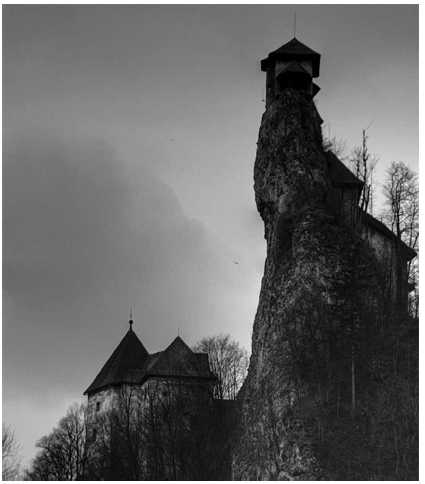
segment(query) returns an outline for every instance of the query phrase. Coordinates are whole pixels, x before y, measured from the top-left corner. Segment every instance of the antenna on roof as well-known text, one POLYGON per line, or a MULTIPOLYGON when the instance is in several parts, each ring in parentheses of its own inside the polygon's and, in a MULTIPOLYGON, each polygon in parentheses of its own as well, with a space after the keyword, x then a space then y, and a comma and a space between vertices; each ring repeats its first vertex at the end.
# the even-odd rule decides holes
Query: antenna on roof
POLYGON ((130 329, 132 329, 133 320, 132 309, 132 307, 130 313, 130 318, 129 322, 130 326, 130 329))
POLYGON ((296 11, 294 14, 294 38, 296 38, 296 11))

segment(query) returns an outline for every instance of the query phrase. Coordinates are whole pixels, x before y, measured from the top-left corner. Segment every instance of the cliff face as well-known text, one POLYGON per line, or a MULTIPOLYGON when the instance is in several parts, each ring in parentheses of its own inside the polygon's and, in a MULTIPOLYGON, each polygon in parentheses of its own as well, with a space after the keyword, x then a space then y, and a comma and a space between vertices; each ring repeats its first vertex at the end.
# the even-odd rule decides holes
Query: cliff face
POLYGON ((252 352, 248 376, 240 394, 241 410, 241 427, 233 455, 233 480, 259 480, 315 480, 327 477, 320 457, 321 415, 331 408, 339 412, 341 401, 354 408, 357 392, 356 376, 361 367, 358 351, 358 340, 365 337, 378 310, 376 260, 362 239, 342 223, 333 202, 331 179, 323 149, 319 115, 313 102, 295 90, 287 89, 264 113, 260 130, 254 174, 254 184, 257 207, 264 222, 267 253, 258 309, 253 327, 252 352))

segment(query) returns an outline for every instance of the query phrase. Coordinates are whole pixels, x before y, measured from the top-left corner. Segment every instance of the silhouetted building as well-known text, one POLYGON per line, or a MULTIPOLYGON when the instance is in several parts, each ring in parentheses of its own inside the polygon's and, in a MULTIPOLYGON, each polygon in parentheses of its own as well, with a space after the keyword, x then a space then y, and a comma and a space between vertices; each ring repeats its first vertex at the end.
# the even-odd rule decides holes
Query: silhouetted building
MULTIPOLYGON (((402 307, 406 307, 409 293, 413 288, 408 282, 408 273, 407 268, 408 262, 416 256, 416 252, 399 240, 393 232, 380 221, 359 208, 359 202, 364 185, 363 181, 353 174, 338 158, 332 151, 328 150, 325 155, 330 176, 333 187, 327 198, 340 213, 342 219, 350 224, 366 239, 376 252, 380 261, 386 264, 384 270, 386 274, 388 295, 402 307)), ((261 61, 261 70, 266 72, 266 110, 278 98, 283 91, 289 88, 304 93, 310 99, 314 97, 320 89, 312 80, 320 75, 320 55, 294 37, 292 40, 271 53, 261 61)))
POLYGON ((287 88, 291 88, 304 92, 313 98, 320 89, 312 80, 319 76, 320 64, 320 55, 295 38, 269 54, 267 58, 261 61, 261 70, 267 72, 266 85, 266 109, 276 99, 278 98, 280 93, 287 88))
POLYGON ((145 394, 148 389, 150 397, 154 391, 157 395, 167 396, 175 387, 181 390, 183 386, 187 391, 202 393, 205 398, 212 398, 213 385, 217 378, 210 369, 208 355, 200 353, 194 353, 179 336, 163 351, 152 354, 149 354, 143 344, 132 329, 133 320, 130 320, 130 328, 92 383, 84 393, 88 398, 88 404, 90 412, 95 412, 116 406, 123 393, 131 390, 139 396, 145 394))

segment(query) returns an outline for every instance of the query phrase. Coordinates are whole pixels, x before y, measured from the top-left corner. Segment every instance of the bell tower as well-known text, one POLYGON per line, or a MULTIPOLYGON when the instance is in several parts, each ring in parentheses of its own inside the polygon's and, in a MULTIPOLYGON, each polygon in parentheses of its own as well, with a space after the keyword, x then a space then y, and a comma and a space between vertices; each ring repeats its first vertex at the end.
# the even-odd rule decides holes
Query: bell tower
POLYGON ((285 44, 278 49, 270 53, 267 58, 261 60, 261 70, 267 73, 266 84, 266 109, 278 98, 281 92, 287 88, 292 88, 305 93, 313 98, 320 89, 312 80, 319 76, 320 62, 320 55, 299 41, 294 37, 291 41, 285 44))

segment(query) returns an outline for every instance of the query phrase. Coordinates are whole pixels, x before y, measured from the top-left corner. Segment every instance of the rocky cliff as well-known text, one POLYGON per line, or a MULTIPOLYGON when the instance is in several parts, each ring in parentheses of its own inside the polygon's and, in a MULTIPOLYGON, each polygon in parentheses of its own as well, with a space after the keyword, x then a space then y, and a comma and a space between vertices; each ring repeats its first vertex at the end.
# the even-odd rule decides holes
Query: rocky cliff
POLYGON ((322 146, 321 119, 312 100, 298 91, 286 89, 264 114, 260 129, 254 173, 256 205, 264 222, 267 254, 259 302, 252 335, 252 352, 248 376, 239 396, 241 407, 241 427, 233 454, 233 480, 314 480, 331 478, 322 464, 321 442, 325 418, 332 412, 354 411, 358 393, 358 375, 362 374, 362 360, 359 349, 361 344, 367 344, 367 333, 375 330, 378 319, 378 274, 375 257, 366 244, 349 226, 345 226, 334 202, 332 179, 322 146))

